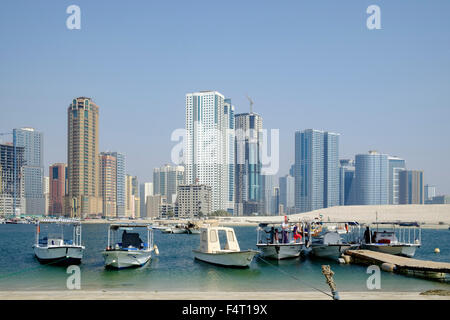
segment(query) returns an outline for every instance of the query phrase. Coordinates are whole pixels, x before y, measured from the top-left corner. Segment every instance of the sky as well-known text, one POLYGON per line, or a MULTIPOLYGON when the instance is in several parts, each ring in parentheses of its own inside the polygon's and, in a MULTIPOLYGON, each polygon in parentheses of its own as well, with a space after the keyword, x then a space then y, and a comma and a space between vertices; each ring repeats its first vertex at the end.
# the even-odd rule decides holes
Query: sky
POLYGON ((310 128, 340 133, 340 158, 354 158, 355 154, 373 150, 405 158, 408 169, 424 170, 425 183, 437 186, 437 194, 450 194, 450 125, 450 1, 388 0, 228 1, 103 1, 57 0, 35 1, 9 0, 0 3, 0 133, 28 125, 44 133, 44 158, 47 176, 49 164, 67 161, 67 109, 73 98, 80 96, 91 97, 100 108, 100 151, 118 151, 125 154, 127 173, 138 176, 140 182, 152 181, 152 169, 171 162, 170 153, 176 142, 169 140, 173 130, 185 127, 185 93, 215 89, 232 100, 236 113, 249 111, 248 94, 254 101, 253 109, 262 116, 264 129, 280 129, 280 175, 286 174, 294 160, 294 131, 310 128), (81 30, 70 30, 66 27, 67 7, 74 4, 81 8, 81 30), (368 5, 379 5, 381 12, 381 30, 369 30, 366 25, 368 5))

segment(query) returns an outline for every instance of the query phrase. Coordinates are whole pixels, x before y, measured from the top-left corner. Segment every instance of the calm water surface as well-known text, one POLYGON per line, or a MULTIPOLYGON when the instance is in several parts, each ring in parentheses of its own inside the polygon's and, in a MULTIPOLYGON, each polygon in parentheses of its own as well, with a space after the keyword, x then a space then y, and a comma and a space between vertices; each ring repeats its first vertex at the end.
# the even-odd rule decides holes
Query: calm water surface
MULTIPOLYGON (((161 254, 153 258, 149 264, 139 269, 105 270, 101 253, 107 243, 107 224, 88 224, 83 226, 83 243, 86 247, 85 253, 81 266, 81 289, 149 290, 154 291, 311 291, 311 286, 324 290, 329 291, 321 271, 321 264, 330 264, 335 274, 334 278, 339 291, 368 291, 366 284, 368 276, 365 267, 356 265, 342 265, 326 260, 307 258, 279 261, 270 261, 271 266, 255 258, 249 269, 233 269, 216 266, 194 260, 192 250, 199 246, 199 235, 178 234, 163 234, 156 230, 154 238, 161 254)), ((66 280, 68 276, 65 267, 40 265, 33 255, 32 247, 35 237, 35 225, 0 225, 0 290, 57 290, 66 289, 66 280)), ((450 262, 450 231, 423 229, 422 234, 423 245, 416 253, 416 258, 438 261, 450 262), (440 248, 440 254, 433 253, 436 247, 440 248)), ((422 291, 432 289, 450 289, 450 284, 381 272, 381 291, 422 291)), ((256 248, 256 227, 234 227, 241 249, 256 248)))

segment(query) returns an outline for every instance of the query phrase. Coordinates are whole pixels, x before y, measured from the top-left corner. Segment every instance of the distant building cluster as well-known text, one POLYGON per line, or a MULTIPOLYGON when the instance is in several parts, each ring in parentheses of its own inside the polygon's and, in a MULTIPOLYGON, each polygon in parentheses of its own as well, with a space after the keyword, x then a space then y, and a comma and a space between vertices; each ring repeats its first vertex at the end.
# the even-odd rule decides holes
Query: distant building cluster
POLYGON ((197 218, 219 212, 238 216, 261 215, 283 215, 310 211, 334 206, 361 205, 450 204, 450 196, 438 195, 435 185, 424 185, 424 171, 408 169, 404 159, 373 151, 355 155, 354 159, 339 159, 339 133, 310 129, 296 131, 294 139, 295 159, 287 175, 264 175, 262 161, 263 131, 263 118, 252 110, 252 100, 249 113, 235 114, 235 108, 230 99, 216 91, 186 93, 185 106, 186 138, 182 164, 176 165, 166 164, 153 170, 153 181, 140 183, 137 176, 127 174, 125 155, 119 152, 99 151, 99 107, 89 97, 74 98, 67 110, 67 163, 51 164, 46 177, 43 162, 44 133, 28 127, 17 129, 0 135, 12 135, 12 142, 0 144, 0 216, 27 215, 42 215, 76 217, 131 218, 197 218))

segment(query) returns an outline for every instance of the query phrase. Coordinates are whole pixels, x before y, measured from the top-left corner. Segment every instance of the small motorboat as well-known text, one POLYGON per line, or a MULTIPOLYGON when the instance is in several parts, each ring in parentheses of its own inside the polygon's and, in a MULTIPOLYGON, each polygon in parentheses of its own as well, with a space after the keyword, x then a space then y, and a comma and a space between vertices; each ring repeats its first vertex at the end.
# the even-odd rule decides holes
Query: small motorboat
POLYGON ((329 222, 320 222, 324 226, 321 233, 312 238, 311 249, 312 254, 317 257, 338 260, 348 249, 356 249, 360 246, 359 242, 359 231, 360 227, 358 223, 353 221, 351 222, 330 222, 331 225, 325 225, 329 222))
POLYGON ((45 264, 49 263, 56 264, 79 264, 81 261, 85 247, 81 245, 81 223, 79 220, 69 219, 44 219, 36 222, 36 242, 33 246, 34 253, 39 262, 45 264), (73 238, 67 241, 64 237, 64 226, 72 226, 72 232, 70 232, 73 238), (49 229, 55 229, 55 227, 59 227, 58 233, 48 233, 49 229), (41 226, 47 230, 41 233, 41 226), (42 233, 47 235, 41 238, 42 233))
POLYGON ((197 224, 190 222, 189 222, 186 227, 187 227, 187 233, 190 234, 200 234, 200 228, 197 224))
POLYGON ((214 264, 227 267, 249 267, 250 264, 255 256, 260 252, 253 250, 245 250, 241 251, 233 228, 225 227, 208 227, 200 229, 200 246, 198 250, 193 250, 195 259, 214 264), (223 248, 219 240, 221 235, 227 240, 223 248))
POLYGON ((139 267, 144 265, 151 259, 151 255, 154 250, 156 254, 158 254, 158 250, 157 246, 153 244, 153 230, 149 225, 145 224, 121 223, 111 224, 108 229, 108 244, 106 248, 102 253, 105 263, 105 267, 119 269, 131 267, 139 267), (143 229, 147 231, 147 242, 142 241, 138 232, 127 232, 130 231, 136 231, 136 229, 143 229))
MULTIPOLYGON (((401 223, 397 222, 376 222, 376 231, 372 234, 370 234, 370 239, 361 245, 362 249, 366 249, 389 254, 409 257, 413 257, 417 248, 421 247, 421 228, 417 222, 409 223, 405 222, 401 223), (379 231, 379 226, 382 226, 383 231, 379 231)), ((370 228, 368 228, 369 234, 370 232, 370 228)))
POLYGON ((304 232, 305 228, 301 222, 296 226, 293 224, 282 223, 281 227, 281 231, 278 232, 279 223, 259 223, 257 230, 257 248, 261 250, 261 255, 265 258, 274 259, 278 260, 299 257, 302 252, 305 248, 305 236, 304 232), (268 233, 271 237, 266 237, 268 233), (277 240, 277 235, 279 235, 277 240))

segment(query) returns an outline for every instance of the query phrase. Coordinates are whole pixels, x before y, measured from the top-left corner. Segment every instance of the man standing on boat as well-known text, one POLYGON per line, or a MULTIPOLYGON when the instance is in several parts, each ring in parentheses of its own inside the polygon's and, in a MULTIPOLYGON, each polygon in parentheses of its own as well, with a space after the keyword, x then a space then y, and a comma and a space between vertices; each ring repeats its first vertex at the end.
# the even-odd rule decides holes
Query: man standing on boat
POLYGON ((371 233, 369 227, 367 226, 365 231, 364 234, 365 243, 371 243, 371 233))

